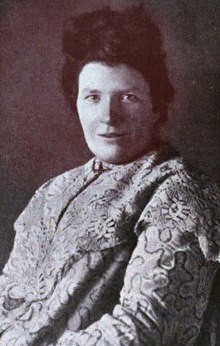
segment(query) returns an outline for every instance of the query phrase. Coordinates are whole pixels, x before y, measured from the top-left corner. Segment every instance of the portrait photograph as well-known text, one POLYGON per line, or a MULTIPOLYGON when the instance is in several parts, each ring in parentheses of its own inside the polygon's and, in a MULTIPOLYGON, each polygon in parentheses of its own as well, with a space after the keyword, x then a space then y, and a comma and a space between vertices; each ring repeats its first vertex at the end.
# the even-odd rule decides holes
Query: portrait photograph
POLYGON ((52 0, 0 0, 0 244, 0 346, 220 346, 220 168, 219 63, 220 3, 215 0, 52 0))

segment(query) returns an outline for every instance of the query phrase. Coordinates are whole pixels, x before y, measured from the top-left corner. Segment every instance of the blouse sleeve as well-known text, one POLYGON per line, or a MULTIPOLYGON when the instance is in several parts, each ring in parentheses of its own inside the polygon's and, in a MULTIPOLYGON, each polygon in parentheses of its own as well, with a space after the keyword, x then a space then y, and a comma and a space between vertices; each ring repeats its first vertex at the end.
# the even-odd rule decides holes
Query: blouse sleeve
MULTIPOLYGON (((27 345, 21 340, 16 339, 16 329, 22 330, 22 323, 30 312, 30 305, 27 301, 32 301, 34 292, 28 292, 24 289, 28 286, 28 282, 36 271, 37 260, 36 255, 39 232, 37 234, 37 230, 42 230, 43 211, 45 190, 49 184, 49 181, 36 191, 36 192, 27 206, 16 221, 14 227, 16 234, 15 233, 14 247, 0 277, 0 346, 10 345, 13 343, 13 340, 6 340, 8 335, 15 335, 16 342, 20 345, 27 345)), ((25 332, 20 332, 19 334, 25 338, 25 332)))
POLYGON ((114 346, 169 345, 187 346, 194 345, 197 338, 209 297, 213 281, 220 259, 220 242, 219 215, 216 215, 219 197, 212 191, 207 191, 207 197, 198 193, 199 189, 189 181, 182 179, 178 176, 173 176, 166 180, 156 191, 141 215, 135 230, 139 237, 126 271, 123 287, 120 294, 120 302, 115 307, 112 313, 103 315, 101 319, 91 325, 87 329, 77 332, 65 331, 56 344, 56 346, 110 345, 114 346), (216 197, 216 205, 211 203, 216 197))

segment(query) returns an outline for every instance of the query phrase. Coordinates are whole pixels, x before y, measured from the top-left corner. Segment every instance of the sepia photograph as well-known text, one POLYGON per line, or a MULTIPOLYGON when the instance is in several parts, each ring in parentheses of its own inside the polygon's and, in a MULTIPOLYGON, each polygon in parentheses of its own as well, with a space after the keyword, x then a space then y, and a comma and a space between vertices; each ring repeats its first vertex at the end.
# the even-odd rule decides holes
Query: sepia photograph
POLYGON ((219 63, 220 3, 216 0, 52 0, 0 0, 0 235, 0 346, 220 346, 220 168, 219 63))

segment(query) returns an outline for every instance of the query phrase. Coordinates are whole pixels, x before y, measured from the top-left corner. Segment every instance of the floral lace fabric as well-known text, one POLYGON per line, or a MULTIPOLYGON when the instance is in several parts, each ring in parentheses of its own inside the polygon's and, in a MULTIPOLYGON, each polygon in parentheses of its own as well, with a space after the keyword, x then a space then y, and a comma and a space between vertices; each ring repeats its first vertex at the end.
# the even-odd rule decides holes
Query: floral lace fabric
MULTIPOLYGON (((206 313, 213 283, 220 261, 220 192, 216 184, 206 177, 192 174, 181 158, 175 157, 163 151, 151 153, 132 163, 124 165, 106 165, 93 158, 86 165, 67 172, 45 183, 35 194, 15 224, 16 235, 13 250, 0 278, 0 346, 15 346, 38 345, 47 346, 138 345, 195 345, 206 313)), ((207 345, 216 345, 217 325, 211 324, 210 330, 206 331, 207 345)))

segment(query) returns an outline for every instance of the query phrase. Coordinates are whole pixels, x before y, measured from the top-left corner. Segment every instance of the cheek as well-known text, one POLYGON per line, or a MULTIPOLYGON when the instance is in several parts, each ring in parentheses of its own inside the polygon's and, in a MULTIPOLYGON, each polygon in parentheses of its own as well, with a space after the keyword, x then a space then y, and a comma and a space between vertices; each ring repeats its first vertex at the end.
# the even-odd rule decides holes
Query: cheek
POLYGON ((134 109, 133 114, 131 118, 134 125, 134 127, 144 127, 153 123, 153 116, 150 111, 149 111, 145 109, 140 109, 140 108, 138 109, 134 109))
POLYGON ((77 110, 80 122, 83 128, 87 128, 88 127, 90 122, 92 118, 91 115, 86 108, 81 106, 82 105, 77 105, 77 110))
POLYGON ((91 118, 87 113, 85 117, 79 116, 80 121, 84 134, 87 138, 91 137, 96 131, 97 126, 96 125, 94 120, 95 119, 91 118))
POLYGON ((78 104, 77 105, 77 110, 79 118, 81 123, 86 125, 94 121, 95 121, 97 112, 97 107, 93 107, 88 105, 81 105, 80 103, 78 104))
POLYGON ((151 133, 154 126, 154 119, 151 117, 153 116, 151 113, 151 115, 144 113, 146 114, 139 114, 139 116, 136 116, 132 124, 133 132, 138 139, 144 137, 149 136, 150 132, 151 133))

